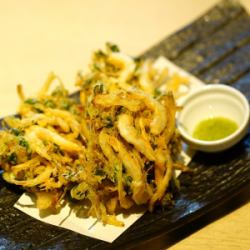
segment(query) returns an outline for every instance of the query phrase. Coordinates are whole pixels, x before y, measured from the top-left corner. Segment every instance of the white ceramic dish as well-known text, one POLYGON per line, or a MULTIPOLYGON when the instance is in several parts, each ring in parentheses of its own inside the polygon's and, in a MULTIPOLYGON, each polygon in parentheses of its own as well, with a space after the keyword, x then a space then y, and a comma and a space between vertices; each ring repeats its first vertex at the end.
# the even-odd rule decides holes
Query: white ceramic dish
POLYGON ((210 152, 218 152, 229 148, 241 140, 247 132, 249 124, 249 103, 245 96, 237 90, 231 87, 221 84, 213 84, 211 85, 207 85, 196 91, 190 94, 183 100, 182 104, 183 108, 177 115, 177 126, 185 142, 189 144, 193 148, 201 151, 210 152), (216 117, 223 117, 228 118, 236 122, 239 128, 232 134, 225 138, 213 141, 206 141, 195 139, 192 135, 195 128, 198 123, 206 119, 216 117))

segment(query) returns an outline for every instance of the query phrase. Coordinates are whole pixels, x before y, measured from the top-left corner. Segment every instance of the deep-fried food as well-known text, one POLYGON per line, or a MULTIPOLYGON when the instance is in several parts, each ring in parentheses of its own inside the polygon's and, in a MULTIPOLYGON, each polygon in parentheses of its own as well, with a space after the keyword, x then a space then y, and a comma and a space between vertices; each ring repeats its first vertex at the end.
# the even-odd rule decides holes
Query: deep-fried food
POLYGON ((17 89, 21 102, 19 112, 19 117, 8 117, 4 121, 6 127, 0 134, 0 165, 4 172, 3 177, 6 181, 23 187, 28 191, 36 194, 38 209, 60 209, 63 201, 68 195, 77 202, 82 202, 81 209, 89 216, 93 216, 104 222, 122 227, 123 223, 117 220, 115 215, 119 208, 127 209, 137 205, 147 205, 151 212, 156 203, 162 201, 164 197, 169 191, 169 184, 175 177, 174 172, 176 168, 186 170, 177 160, 180 150, 180 140, 175 127, 175 114, 177 110, 173 96, 178 96, 179 87, 183 84, 187 84, 187 80, 177 76, 171 77, 166 70, 156 70, 153 66, 153 60, 141 61, 120 53, 117 46, 108 43, 105 51, 98 51, 94 53, 89 72, 83 75, 79 73, 77 83, 80 88, 80 102, 70 98, 61 81, 55 74, 51 73, 36 98, 26 98, 20 84, 17 89), (54 81, 59 81, 59 86, 52 92, 48 92, 54 81), (158 90, 161 85, 169 86, 165 92, 158 90))

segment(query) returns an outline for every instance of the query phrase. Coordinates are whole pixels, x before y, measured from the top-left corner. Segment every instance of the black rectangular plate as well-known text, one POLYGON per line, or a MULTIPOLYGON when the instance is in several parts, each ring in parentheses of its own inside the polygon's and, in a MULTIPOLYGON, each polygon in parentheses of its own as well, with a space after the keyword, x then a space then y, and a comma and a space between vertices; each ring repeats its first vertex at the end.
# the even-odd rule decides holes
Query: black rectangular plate
MULTIPOLYGON (((245 200, 249 200, 250 174, 250 133, 236 146, 225 152, 216 154, 197 153, 189 166, 194 169, 194 174, 184 174, 180 175, 181 189, 175 200, 175 205, 168 209, 157 209, 152 213, 147 213, 112 244, 86 237, 70 231, 40 222, 15 209, 13 205, 20 196, 22 191, 6 183, 0 178, 0 249, 72 249, 156 249, 162 248, 168 245, 170 236, 187 228, 187 225, 195 225, 202 216, 224 209, 225 205, 236 201, 239 193, 247 190, 244 194, 245 200)), ((192 73, 207 83, 216 83, 221 82, 232 85, 244 93, 250 99, 250 18, 239 3, 230 0, 221 2, 195 21, 159 43, 144 53, 141 58, 165 56, 181 67, 192 73)))

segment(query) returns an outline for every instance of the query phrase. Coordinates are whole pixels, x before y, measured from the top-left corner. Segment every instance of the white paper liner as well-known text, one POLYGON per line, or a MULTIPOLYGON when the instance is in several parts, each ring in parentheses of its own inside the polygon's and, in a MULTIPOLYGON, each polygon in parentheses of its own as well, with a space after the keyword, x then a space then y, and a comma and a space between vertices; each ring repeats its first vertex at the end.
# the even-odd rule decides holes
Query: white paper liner
POLYGON ((28 193, 24 193, 17 202, 14 207, 27 214, 34 218, 46 223, 65 228, 83 235, 98 239, 112 243, 117 238, 130 226, 144 214, 142 212, 130 214, 127 218, 121 214, 117 215, 117 219, 123 221, 126 225, 123 227, 118 227, 110 225, 105 225, 104 226, 102 222, 98 222, 96 218, 78 218, 74 212, 70 213, 70 208, 68 204, 60 210, 60 214, 51 214, 45 217, 40 216, 39 210, 35 207, 31 207, 34 203, 31 197, 28 193))
MULTIPOLYGON (((83 218, 77 217, 74 212, 70 213, 70 208, 68 203, 64 206, 58 214, 50 214, 46 216, 42 216, 39 212, 39 209, 36 208, 32 199, 27 193, 24 193, 15 204, 14 207, 27 214, 34 218, 46 223, 65 228, 83 235, 102 240, 111 243, 117 238, 125 231, 136 221, 144 214, 141 212, 133 213, 127 216, 121 214, 117 215, 117 219, 123 221, 125 225, 124 227, 118 227, 110 225, 103 225, 103 223, 96 220, 96 218, 83 218)), ((170 74, 177 73, 182 76, 189 78, 190 82, 190 87, 189 92, 201 87, 204 83, 195 77, 191 75, 168 60, 163 57, 159 57, 154 64, 154 67, 161 69, 166 67, 169 71, 170 74)), ((183 150, 181 154, 183 158, 185 164, 188 164, 190 162, 194 152, 189 149, 187 145, 183 144, 183 150)), ((182 101, 182 97, 176 102, 180 105, 182 101)), ((178 175, 181 173, 177 170, 176 175, 178 175)))

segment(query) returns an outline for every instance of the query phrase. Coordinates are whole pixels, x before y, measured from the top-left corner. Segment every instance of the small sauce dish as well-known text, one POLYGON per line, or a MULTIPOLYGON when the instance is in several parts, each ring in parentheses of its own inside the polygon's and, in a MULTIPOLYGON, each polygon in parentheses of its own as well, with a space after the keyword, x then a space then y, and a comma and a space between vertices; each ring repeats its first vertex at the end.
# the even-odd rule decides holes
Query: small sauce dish
MULTIPOLYGON (((231 147, 240 141, 244 137, 248 130, 250 113, 248 100, 246 98, 243 94, 234 88, 221 84, 210 84, 212 85, 207 85, 187 95, 183 100, 181 104, 182 110, 177 113, 177 126, 182 137, 185 142, 190 145, 191 148, 206 152, 217 152, 225 150, 231 147), (218 124, 213 122, 213 118, 216 122, 221 120, 226 124, 230 125, 235 124, 235 129, 225 137, 217 139, 196 139, 194 133, 197 129, 197 126, 208 123, 208 129, 207 134, 212 133, 213 129, 217 129, 216 133, 218 133, 218 124), (212 122, 208 122, 210 118, 212 122), (209 126, 212 126, 210 130, 209 126)), ((222 132, 225 130, 221 127, 222 132)))

